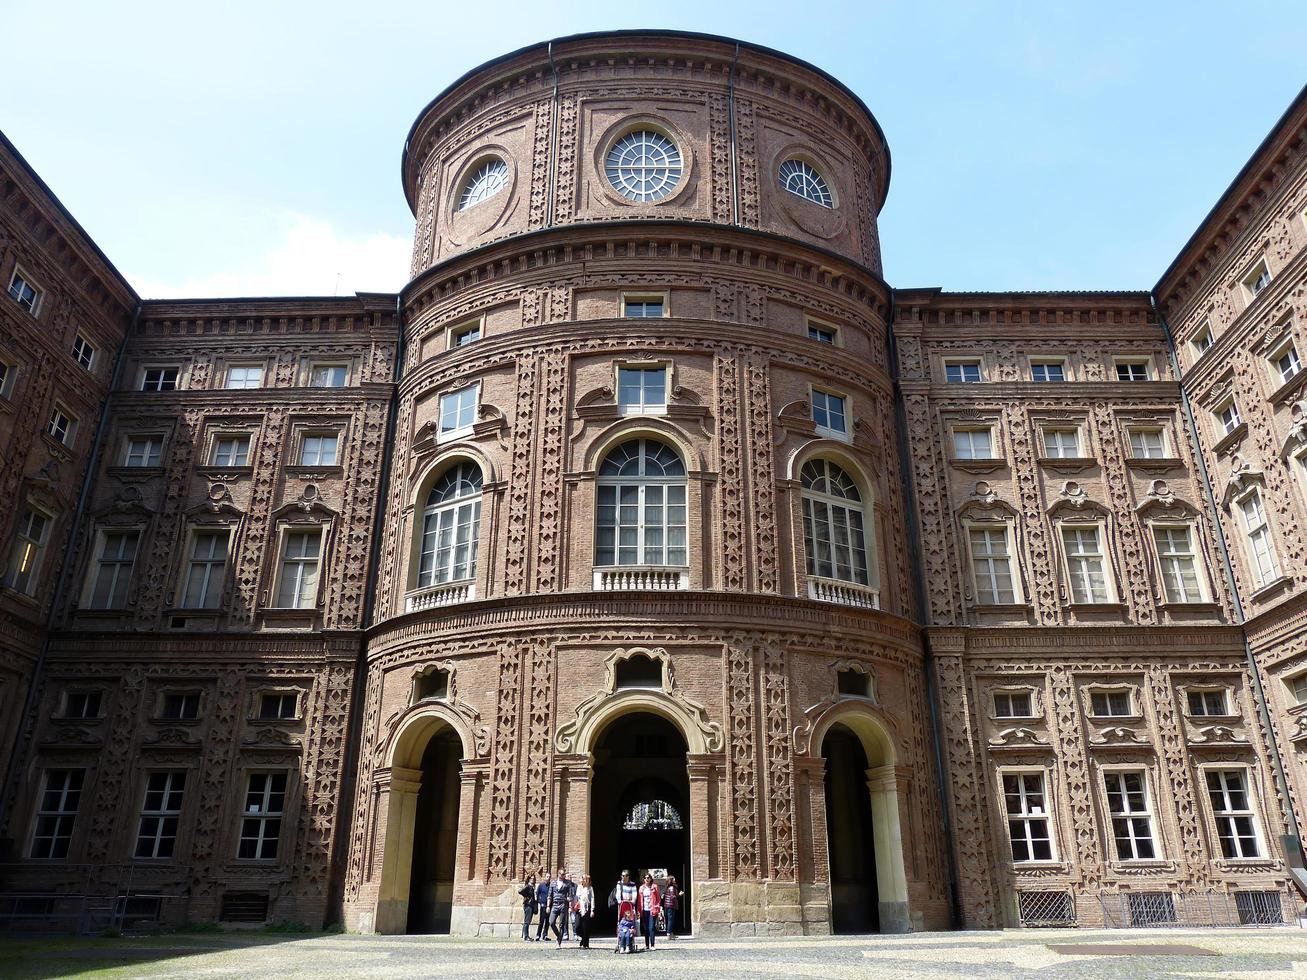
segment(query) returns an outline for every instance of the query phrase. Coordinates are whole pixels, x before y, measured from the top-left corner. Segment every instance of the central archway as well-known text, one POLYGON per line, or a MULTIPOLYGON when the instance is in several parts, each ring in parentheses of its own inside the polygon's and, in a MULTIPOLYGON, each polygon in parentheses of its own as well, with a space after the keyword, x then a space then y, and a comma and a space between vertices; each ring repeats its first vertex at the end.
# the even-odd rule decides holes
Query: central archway
MULTIPOLYGON (((614 934, 617 910, 608 906, 608 897, 622 870, 629 870, 636 881, 648 870, 663 884, 667 875, 672 875, 686 889, 690 868, 690 806, 686 740, 678 728, 664 718, 650 712, 640 711, 618 716, 603 729, 593 746, 594 770, 591 793, 589 868, 595 883, 597 907, 594 933, 614 934)), ((677 934, 690 933, 689 888, 677 915, 677 934)))
POLYGON ((407 926, 406 931, 411 934, 449 934, 451 923, 460 797, 459 782, 461 743, 452 729, 445 728, 431 737, 423 754, 414 828, 407 926))

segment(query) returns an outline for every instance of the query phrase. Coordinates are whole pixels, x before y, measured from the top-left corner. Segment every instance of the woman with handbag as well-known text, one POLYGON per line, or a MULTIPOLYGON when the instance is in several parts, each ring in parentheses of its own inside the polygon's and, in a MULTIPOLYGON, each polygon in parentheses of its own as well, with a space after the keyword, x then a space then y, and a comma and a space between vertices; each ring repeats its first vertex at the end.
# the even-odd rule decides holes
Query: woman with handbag
POLYGON ((536 877, 532 874, 527 874, 522 887, 517 891, 523 900, 522 941, 530 941, 529 931, 532 918, 537 910, 536 891, 536 877))
POLYGON ((589 949, 590 930, 595 911, 595 896, 591 876, 587 874, 582 874, 581 883, 577 890, 575 904, 577 919, 576 935, 580 941, 579 948, 589 949))

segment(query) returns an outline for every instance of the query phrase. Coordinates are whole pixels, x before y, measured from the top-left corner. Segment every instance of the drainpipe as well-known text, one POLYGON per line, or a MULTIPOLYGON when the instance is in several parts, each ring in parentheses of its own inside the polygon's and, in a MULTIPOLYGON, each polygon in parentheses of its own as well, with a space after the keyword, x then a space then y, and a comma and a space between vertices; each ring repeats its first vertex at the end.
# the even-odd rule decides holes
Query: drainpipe
POLYGON ((545 227, 552 227, 554 223, 556 202, 556 167, 558 150, 559 126, 559 73, 552 54, 553 43, 552 39, 547 46, 547 55, 550 69, 553 76, 550 116, 550 144, 547 174, 548 179, 546 202, 545 227))
MULTIPOLYGON (((1238 626, 1246 626, 1247 618, 1237 585, 1208 467, 1201 449, 1202 445, 1188 389, 1180 368, 1175 337, 1154 295, 1150 293, 1150 303, 1167 340, 1169 361, 1180 388, 1181 406, 1190 438, 1197 451, 1195 456, 1227 586, 1233 599, 1238 626)), ((1267 743, 1275 780, 1281 799, 1282 816, 1289 831, 1282 842, 1295 883, 1303 895, 1307 897, 1307 870, 1302 867, 1301 835, 1289 793, 1289 788, 1259 669, 1246 629, 1241 630, 1245 657, 1251 678, 1260 721, 1268 736, 1267 743)))
POLYGON ((354 803, 363 724, 368 670, 368 630, 373 622, 376 591, 389 493, 398 409, 398 383, 403 374, 406 345, 402 291, 396 296, 395 315, 397 329, 395 362, 392 371, 392 393, 387 415, 378 483, 378 496, 365 586, 362 622, 351 701, 352 707, 346 741, 339 797, 339 813, 333 846, 333 891, 337 892, 328 907, 339 912, 343 921, 344 876, 343 869, 347 863, 350 838, 355 816, 354 803))
POLYGON ((733 225, 741 225, 741 213, 738 171, 737 133, 735 102, 735 81, 740 51, 740 44, 736 43, 734 56, 728 78, 728 111, 730 176, 732 195, 733 225))
POLYGON ((20 755, 25 733, 34 729, 36 702, 40 679, 51 644, 51 633, 55 629, 67 594, 73 571, 73 560, 110 419, 110 404, 119 385, 128 344, 138 324, 143 304, 138 297, 127 329, 116 353, 108 389, 103 401, 91 449, 71 523, 55 588, 47 614, 38 655, 33 668, 7 766, 0 803, 0 832, 6 827, 9 800, 13 797, 20 770, 20 755))
MULTIPOLYGON (((937 779, 937 789, 940 795, 944 837, 946 841, 946 864, 950 901, 951 922, 954 928, 962 927, 961 904, 954 848, 954 838, 950 808, 951 796, 946 775, 942 724, 939 713, 938 683, 929 641, 923 644, 923 664, 937 779)), ((908 500, 915 500, 910 459, 910 445, 904 400, 901 395, 897 350, 893 328, 897 307, 895 291, 891 287, 889 318, 886 332, 888 347, 887 356, 891 378, 895 388, 894 411, 900 470, 905 496, 905 512, 909 547, 913 555, 922 555, 922 537, 915 505, 906 507, 908 500)), ((912 561, 913 583, 923 632, 929 609, 924 574, 920 561, 912 561)))

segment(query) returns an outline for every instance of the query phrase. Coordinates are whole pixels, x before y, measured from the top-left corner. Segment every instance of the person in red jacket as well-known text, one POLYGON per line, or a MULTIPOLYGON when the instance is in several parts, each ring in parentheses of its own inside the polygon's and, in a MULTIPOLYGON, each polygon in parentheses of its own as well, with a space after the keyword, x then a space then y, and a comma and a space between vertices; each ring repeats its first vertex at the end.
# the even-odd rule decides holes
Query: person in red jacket
POLYGON ((638 891, 637 904, 640 920, 641 933, 644 938, 644 949, 654 950, 658 917, 661 910, 661 893, 651 874, 646 873, 638 891))

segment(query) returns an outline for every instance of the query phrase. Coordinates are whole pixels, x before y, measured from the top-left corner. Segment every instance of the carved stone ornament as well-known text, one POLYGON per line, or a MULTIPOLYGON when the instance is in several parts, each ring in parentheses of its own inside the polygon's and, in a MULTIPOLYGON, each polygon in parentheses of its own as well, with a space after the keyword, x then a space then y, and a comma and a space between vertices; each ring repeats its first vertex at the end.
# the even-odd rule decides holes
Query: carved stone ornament
POLYGON ((415 669, 412 676, 410 692, 410 702, 415 704, 419 700, 416 695, 419 682, 422 678, 440 671, 444 671, 448 677, 446 696, 442 699, 452 704, 457 703, 456 669, 452 660, 447 659, 439 662, 432 661, 421 665, 415 669))
POLYGON ((1123 726, 1112 726, 1102 730, 1098 738, 1091 740, 1091 745, 1096 747, 1103 746, 1109 746, 1115 748, 1151 748, 1151 745, 1134 730, 1123 726))
POLYGON ((185 728, 175 726, 162 728, 151 738, 146 740, 144 744, 151 746, 199 746, 200 742, 185 728))
POLYGON ((1246 738, 1240 733, 1227 726, 1221 725, 1214 725, 1202 729, 1190 738, 1191 747, 1219 747, 1223 748, 1236 747, 1244 747, 1250 744, 1246 738))
MULTIPOLYGON (((450 680, 450 698, 437 700, 429 699, 418 701, 401 711, 393 713, 384 723, 382 730, 390 733, 389 737, 380 741, 375 750, 375 765, 381 767, 386 765, 397 735, 403 730, 410 715, 436 713, 448 718, 452 715, 469 734, 476 757, 481 758, 488 756, 491 750, 491 738, 487 726, 483 724, 480 711, 467 702, 453 698, 454 682, 451 671, 450 680)), ((430 665, 439 669, 448 669, 442 664, 430 665)))
POLYGON ((834 694, 806 708, 803 713, 804 721, 793 729, 792 738, 795 754, 806 755, 811 753, 813 733, 822 725, 825 718, 833 712, 853 710, 871 715, 890 740, 896 741, 898 729, 893 717, 883 711, 880 705, 874 703, 871 699, 845 696, 834 694))
POLYGON ((1286 433, 1281 445, 1280 454, 1282 458, 1286 458, 1298 452, 1307 446, 1307 399, 1299 399, 1294 401, 1291 407, 1291 415, 1294 420, 1286 433))
POLYGON ((1259 485, 1263 485, 1265 481, 1264 473, 1261 468, 1254 465, 1237 453, 1231 458, 1231 469, 1226 481, 1221 501, 1222 507, 1229 509, 1233 500, 1259 485))
POLYGON ((304 486, 298 498, 285 504, 273 511, 273 516, 279 518, 291 515, 297 518, 308 518, 318 523, 336 516, 337 512, 322 502, 319 489, 316 484, 310 483, 304 486))
POLYGON ((1036 731, 1028 727, 1016 727, 1000 731, 988 744, 991 751, 1020 748, 1025 749, 1033 748, 1052 749, 1051 744, 1036 731))

